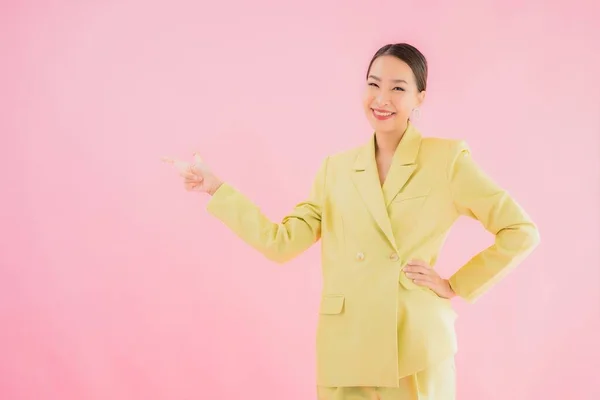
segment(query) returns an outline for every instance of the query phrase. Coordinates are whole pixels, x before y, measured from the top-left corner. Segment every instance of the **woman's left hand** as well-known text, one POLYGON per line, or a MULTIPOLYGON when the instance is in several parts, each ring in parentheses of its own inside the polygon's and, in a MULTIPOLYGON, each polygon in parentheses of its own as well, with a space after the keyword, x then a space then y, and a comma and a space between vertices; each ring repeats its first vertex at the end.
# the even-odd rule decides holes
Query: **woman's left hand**
POLYGON ((412 280, 415 284, 427 287, 434 291, 439 297, 449 299, 457 295, 456 294, 447 280, 440 277, 435 270, 426 263, 419 260, 410 260, 403 269, 407 277, 412 280))

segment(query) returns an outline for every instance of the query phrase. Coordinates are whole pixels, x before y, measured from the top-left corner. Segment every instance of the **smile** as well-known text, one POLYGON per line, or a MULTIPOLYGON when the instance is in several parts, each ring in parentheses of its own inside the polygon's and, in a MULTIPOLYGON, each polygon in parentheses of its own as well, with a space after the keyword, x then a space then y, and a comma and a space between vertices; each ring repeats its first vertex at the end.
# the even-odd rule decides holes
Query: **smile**
POLYGON ((396 114, 393 112, 388 112, 390 111, 372 109, 373 115, 379 120, 386 120, 391 118, 396 114))

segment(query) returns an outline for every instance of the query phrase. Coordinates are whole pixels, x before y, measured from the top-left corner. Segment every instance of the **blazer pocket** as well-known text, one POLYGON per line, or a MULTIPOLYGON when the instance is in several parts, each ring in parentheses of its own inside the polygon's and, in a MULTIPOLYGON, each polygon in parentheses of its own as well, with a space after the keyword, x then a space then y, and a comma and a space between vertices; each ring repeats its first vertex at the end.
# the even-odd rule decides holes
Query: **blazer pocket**
POLYGON ((331 315, 339 314, 342 312, 345 302, 345 297, 342 295, 326 295, 322 298, 319 310, 320 314, 331 315))
POLYGON ((430 189, 425 189, 427 190, 422 190, 417 192, 405 193, 400 193, 396 196, 392 202, 394 203, 405 202, 403 201, 422 199, 428 197, 431 191, 430 189))

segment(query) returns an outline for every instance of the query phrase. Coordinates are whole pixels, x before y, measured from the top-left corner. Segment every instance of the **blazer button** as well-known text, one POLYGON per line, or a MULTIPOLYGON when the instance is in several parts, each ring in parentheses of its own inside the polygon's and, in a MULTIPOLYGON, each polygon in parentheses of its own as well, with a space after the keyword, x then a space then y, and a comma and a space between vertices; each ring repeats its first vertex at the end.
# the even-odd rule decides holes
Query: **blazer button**
POLYGON ((399 258, 398 254, 395 253, 391 253, 389 257, 391 261, 395 262, 399 260, 399 258))
POLYGON ((358 261, 362 261, 365 257, 363 253, 361 252, 360 252, 356 254, 356 258, 358 261))

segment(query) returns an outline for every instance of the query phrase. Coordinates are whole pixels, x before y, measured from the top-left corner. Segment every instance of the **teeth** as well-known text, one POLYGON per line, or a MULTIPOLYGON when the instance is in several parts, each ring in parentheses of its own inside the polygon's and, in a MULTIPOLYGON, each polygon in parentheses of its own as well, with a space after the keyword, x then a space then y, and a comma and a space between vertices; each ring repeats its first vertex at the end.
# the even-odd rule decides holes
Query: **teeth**
POLYGON ((385 112, 387 113, 381 112, 374 110, 375 115, 382 116, 390 116, 393 114, 390 112, 385 112))

